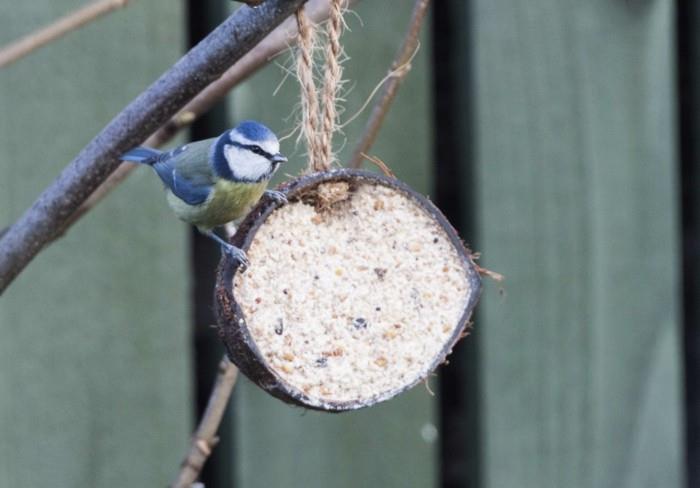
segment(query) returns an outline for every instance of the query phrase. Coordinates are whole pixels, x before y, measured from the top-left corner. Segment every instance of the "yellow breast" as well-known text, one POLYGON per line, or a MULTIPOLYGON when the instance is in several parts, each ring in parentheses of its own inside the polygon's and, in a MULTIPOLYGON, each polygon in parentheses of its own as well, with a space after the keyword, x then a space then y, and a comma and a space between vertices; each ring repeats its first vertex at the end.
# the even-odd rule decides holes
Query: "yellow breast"
POLYGON ((175 213, 180 219, 202 228, 210 228, 226 224, 244 217, 260 198, 267 187, 267 181, 256 183, 240 183, 222 179, 218 180, 206 201, 198 205, 188 205, 169 191, 167 193, 168 202, 175 213))

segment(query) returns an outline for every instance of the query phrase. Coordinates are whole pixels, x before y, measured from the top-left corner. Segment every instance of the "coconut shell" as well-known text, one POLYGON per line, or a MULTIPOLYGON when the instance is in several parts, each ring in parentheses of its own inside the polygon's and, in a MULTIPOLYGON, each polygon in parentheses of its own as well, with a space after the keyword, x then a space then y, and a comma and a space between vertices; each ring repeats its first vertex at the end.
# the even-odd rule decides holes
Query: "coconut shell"
MULTIPOLYGON (((218 268, 215 295, 215 304, 220 336, 226 347, 229 357, 247 377, 266 391, 283 401, 308 408, 329 411, 345 411, 369 406, 392 397, 414 386, 425 378, 446 359, 456 342, 462 338, 469 326, 471 315, 480 295, 481 283, 480 276, 470 251, 466 248, 454 229, 440 211, 425 197, 398 180, 363 170, 340 169, 335 171, 305 175, 284 184, 279 189, 285 193, 290 203, 300 199, 318 198, 315 193, 320 184, 346 182, 350 191, 362 184, 380 185, 394 190, 407 197, 421 208, 441 228, 459 257, 469 285, 469 292, 461 318, 442 348, 421 376, 406 384, 400 384, 394 388, 368 398, 359 398, 348 401, 320 401, 284 380, 265 359, 265 355, 260 351, 247 325, 248 319, 234 295, 234 277, 239 270, 239 264, 224 253, 218 268)), ((247 252, 256 235, 271 214, 283 205, 272 198, 264 197, 241 223, 230 242, 247 252)), ((285 263, 287 267, 294 263, 285 263)))

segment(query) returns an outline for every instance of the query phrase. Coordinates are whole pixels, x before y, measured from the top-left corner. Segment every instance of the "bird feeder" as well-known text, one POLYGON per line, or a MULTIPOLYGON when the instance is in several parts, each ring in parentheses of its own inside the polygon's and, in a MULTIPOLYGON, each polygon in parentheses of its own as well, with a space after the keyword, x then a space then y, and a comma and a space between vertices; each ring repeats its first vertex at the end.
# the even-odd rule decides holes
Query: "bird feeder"
POLYGON ((248 253, 248 268, 224 254, 220 262, 215 295, 220 334, 231 359, 247 377, 271 394, 287 402, 314 409, 336 411, 358 409, 388 399, 425 380, 437 366, 443 363, 457 341, 465 335, 480 291, 480 277, 473 258, 444 216, 430 201, 396 179, 361 170, 343 169, 301 176, 282 187, 287 196, 287 204, 265 197, 241 224, 231 242, 248 253))

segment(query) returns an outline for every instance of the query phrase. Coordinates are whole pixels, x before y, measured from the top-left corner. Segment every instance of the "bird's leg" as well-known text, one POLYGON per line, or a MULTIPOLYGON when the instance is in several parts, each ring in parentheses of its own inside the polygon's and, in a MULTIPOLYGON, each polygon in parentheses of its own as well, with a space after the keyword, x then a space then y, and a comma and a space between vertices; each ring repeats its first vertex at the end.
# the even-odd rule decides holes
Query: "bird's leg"
POLYGON ((265 190, 264 194, 269 197, 273 199, 279 203, 284 204, 288 203, 288 200, 284 192, 276 190, 265 190))
POLYGON ((238 262, 245 267, 248 267, 249 263, 246 255, 244 251, 237 247, 230 244, 220 237, 210 229, 201 229, 200 227, 199 231, 204 235, 214 240, 220 244, 223 252, 238 262))

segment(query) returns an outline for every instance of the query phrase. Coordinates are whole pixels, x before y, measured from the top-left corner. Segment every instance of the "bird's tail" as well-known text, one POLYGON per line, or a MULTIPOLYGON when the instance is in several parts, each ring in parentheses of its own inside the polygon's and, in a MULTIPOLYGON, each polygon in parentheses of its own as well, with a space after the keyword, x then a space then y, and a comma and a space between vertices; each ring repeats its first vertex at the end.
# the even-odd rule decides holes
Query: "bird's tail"
POLYGON ((163 153, 163 152, 155 149, 144 147, 136 147, 123 154, 121 157, 122 160, 127 161, 150 165, 156 162, 163 153))

